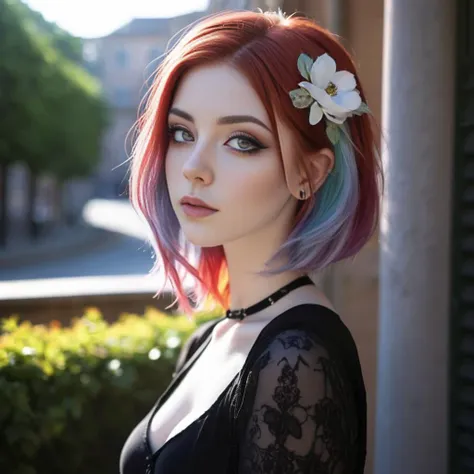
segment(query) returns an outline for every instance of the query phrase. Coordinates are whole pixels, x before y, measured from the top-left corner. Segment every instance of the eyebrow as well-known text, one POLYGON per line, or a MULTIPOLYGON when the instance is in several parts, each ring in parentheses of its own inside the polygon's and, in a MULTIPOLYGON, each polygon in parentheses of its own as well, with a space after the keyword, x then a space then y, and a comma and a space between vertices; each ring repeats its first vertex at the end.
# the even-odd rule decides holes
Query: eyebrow
MULTIPOLYGON (((249 115, 232 115, 228 116, 220 117, 217 121, 217 125, 227 125, 231 124, 244 123, 248 122, 256 124, 264 128, 272 134, 272 130, 264 123, 260 120, 253 116, 249 115)), ((192 123, 195 122, 193 117, 188 113, 180 109, 176 108, 171 108, 169 113, 180 117, 192 123)))

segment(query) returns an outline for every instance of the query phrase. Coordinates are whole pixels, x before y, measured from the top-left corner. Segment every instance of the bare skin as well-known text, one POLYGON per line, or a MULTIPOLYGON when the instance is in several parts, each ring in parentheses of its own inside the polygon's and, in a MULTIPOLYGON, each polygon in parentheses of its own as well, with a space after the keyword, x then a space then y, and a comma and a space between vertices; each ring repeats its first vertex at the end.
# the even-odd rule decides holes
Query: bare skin
MULTIPOLYGON (((171 141, 166 158, 166 174, 171 201, 184 234, 189 241, 201 247, 223 246, 229 271, 231 295, 231 309, 244 308, 256 303, 303 273, 287 272, 269 277, 254 274, 265 268, 265 263, 286 239, 290 231, 301 188, 309 195, 308 178, 316 191, 323 183, 334 164, 333 152, 326 148, 307 157, 311 176, 303 176, 292 153, 292 134, 282 121, 278 122, 283 157, 279 153, 275 135, 264 107, 244 76, 224 63, 195 69, 187 74, 179 86, 170 110, 169 121, 171 141), (194 195, 219 211, 204 218, 188 217, 179 202, 184 195, 194 195), (221 119, 230 116, 234 119, 221 119)), ((209 408, 241 369, 254 342, 262 330, 272 319, 291 307, 306 303, 319 304, 333 309, 331 303, 317 286, 304 286, 290 293, 271 306, 242 321, 224 320, 214 328, 211 342, 175 390, 153 418, 149 438, 154 451, 188 426, 209 408)))

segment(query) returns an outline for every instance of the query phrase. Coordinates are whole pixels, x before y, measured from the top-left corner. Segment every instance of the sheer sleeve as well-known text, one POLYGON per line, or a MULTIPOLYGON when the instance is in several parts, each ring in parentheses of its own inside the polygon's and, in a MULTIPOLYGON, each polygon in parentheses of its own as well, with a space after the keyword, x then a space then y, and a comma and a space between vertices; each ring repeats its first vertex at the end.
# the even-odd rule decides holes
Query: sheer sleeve
POLYGON ((350 384, 343 371, 321 343, 303 331, 290 330, 279 334, 255 364, 251 373, 249 396, 245 396, 245 401, 248 423, 241 435, 239 453, 239 474, 353 474, 357 447, 358 419, 353 395, 350 384))

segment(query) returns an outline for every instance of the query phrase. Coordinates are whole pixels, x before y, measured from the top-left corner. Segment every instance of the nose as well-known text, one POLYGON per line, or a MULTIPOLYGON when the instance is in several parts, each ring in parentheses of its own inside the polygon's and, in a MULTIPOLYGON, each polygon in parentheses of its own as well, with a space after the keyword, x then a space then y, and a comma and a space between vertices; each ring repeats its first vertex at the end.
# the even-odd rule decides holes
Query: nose
POLYGON ((209 185, 213 179, 213 172, 209 164, 205 158, 207 154, 205 150, 196 150, 192 154, 184 164, 183 169, 183 174, 185 178, 191 182, 198 182, 205 185, 209 185))

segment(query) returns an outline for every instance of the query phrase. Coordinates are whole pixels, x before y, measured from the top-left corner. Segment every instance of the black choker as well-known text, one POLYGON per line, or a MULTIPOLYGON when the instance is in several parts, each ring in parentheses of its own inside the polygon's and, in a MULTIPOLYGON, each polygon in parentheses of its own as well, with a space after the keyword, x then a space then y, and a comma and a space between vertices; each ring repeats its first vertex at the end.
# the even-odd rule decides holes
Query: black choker
POLYGON ((269 306, 272 305, 281 298, 293 290, 304 285, 314 284, 312 280, 307 276, 302 276, 285 285, 265 299, 249 307, 237 310, 226 310, 226 318, 243 320, 245 317, 260 311, 269 306))

